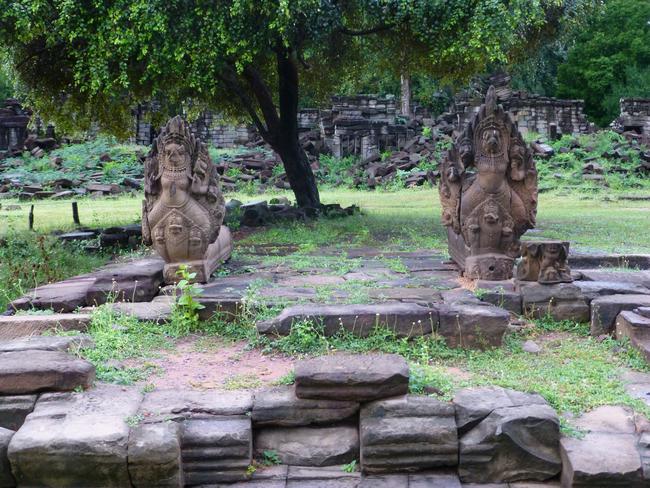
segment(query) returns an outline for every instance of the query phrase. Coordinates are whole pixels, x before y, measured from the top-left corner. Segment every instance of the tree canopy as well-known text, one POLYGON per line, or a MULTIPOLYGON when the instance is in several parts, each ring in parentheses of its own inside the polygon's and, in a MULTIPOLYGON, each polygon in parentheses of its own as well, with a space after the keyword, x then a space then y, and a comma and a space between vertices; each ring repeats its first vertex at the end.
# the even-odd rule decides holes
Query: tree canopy
POLYGON ((297 108, 301 89, 315 100, 329 96, 342 77, 353 77, 365 68, 369 60, 379 60, 383 69, 426 74, 442 80, 466 79, 494 62, 507 63, 525 54, 530 46, 555 34, 561 22, 579 19, 584 9, 600 2, 593 0, 233 0, 0 0, 0 43, 6 46, 34 107, 59 121, 82 125, 94 120, 104 127, 128 126, 128 112, 135 102, 154 98, 176 104, 192 99, 195 107, 207 106, 228 114, 249 116, 262 136, 281 156, 299 204, 315 206, 320 202, 313 177, 297 139, 297 108))
POLYGON ((583 30, 569 50, 567 60, 558 68, 558 96, 585 99, 585 112, 602 126, 608 125, 618 114, 618 99, 622 96, 639 96, 650 97, 650 1, 634 0, 607 0, 605 9, 583 30))

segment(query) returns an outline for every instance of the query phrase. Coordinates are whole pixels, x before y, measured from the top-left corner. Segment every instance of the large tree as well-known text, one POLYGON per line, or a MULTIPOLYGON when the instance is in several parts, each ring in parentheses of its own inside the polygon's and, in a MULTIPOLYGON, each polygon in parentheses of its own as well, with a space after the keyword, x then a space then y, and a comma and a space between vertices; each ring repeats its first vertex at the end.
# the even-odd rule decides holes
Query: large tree
POLYGON ((585 99, 585 111, 601 125, 606 127, 618 114, 618 97, 623 96, 641 96, 650 97, 650 10, 650 0, 607 0, 605 9, 590 22, 577 38, 569 50, 566 62, 560 65, 558 71, 558 96, 585 99))
POLYGON ((320 200, 314 177, 298 139, 297 114, 301 87, 312 96, 328 96, 343 76, 352 77, 365 67, 369 52, 398 74, 406 58, 410 75, 425 73, 443 79, 465 79, 494 61, 507 62, 511 57, 523 54, 527 45, 554 33, 561 19, 580 13, 581 8, 598 0, 159 0, 0 0, 0 43, 8 48, 21 81, 29 90, 31 104, 51 116, 62 115, 79 124, 97 119, 104 127, 126 120, 123 116, 135 102, 155 98, 177 104, 185 100, 231 114, 247 114, 266 142, 280 155, 299 206, 319 206, 320 200))

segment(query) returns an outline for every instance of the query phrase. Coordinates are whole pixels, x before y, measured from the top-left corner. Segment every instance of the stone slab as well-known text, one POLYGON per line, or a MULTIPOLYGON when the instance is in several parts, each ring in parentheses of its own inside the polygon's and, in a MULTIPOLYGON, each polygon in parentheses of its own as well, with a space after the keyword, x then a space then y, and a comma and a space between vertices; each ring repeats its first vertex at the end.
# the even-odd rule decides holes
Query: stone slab
POLYGON ((638 307, 650 306, 650 295, 630 294, 623 294, 621 295, 612 295, 597 298, 591 301, 591 324, 590 328, 592 336, 598 336, 604 334, 608 334, 614 331, 616 318, 621 311, 628 310, 633 310, 638 307))
POLYGON ((81 393, 53 393, 41 395, 33 411, 11 441, 8 454, 18 486, 75 486, 87 488, 121 488, 131 485, 127 465, 127 451, 129 432, 127 420, 135 415, 142 397, 139 391, 113 385, 101 384, 91 390, 81 393))
POLYGON ((589 432, 581 439, 565 437, 560 440, 563 466, 562 477, 562 486, 573 487, 606 488, 635 488, 649 485, 643 479, 641 459, 636 444, 636 436, 632 434, 621 434, 605 432, 589 432))
POLYGON ((94 347, 94 342, 89 335, 82 334, 74 336, 34 336, 24 337, 0 343, 0 353, 6 352, 39 350, 46 351, 59 351, 64 352, 71 351, 73 352, 83 348, 90 348, 94 347))
POLYGON ((163 271, 164 261, 160 258, 146 258, 122 263, 108 265, 92 273, 94 280, 87 290, 85 302, 89 305, 99 305, 107 302, 110 296, 116 301, 145 302, 150 301, 158 294, 163 283, 163 271))
POLYGON ((363 406, 360 413, 361 467, 363 471, 371 473, 405 471, 412 471, 458 465, 458 435, 454 416, 455 412, 452 404, 440 402, 434 398, 411 395, 372 402, 363 406))
POLYGON ((285 308, 277 317, 271 320, 258 323, 257 328, 260 333, 267 334, 289 335, 293 323, 309 320, 317 324, 322 324, 326 335, 333 335, 341 329, 345 329, 358 336, 365 337, 369 335, 376 326, 384 326, 394 331, 398 337, 410 337, 428 334, 438 325, 438 311, 434 308, 421 306, 416 304, 398 303, 381 303, 368 305, 330 305, 316 304, 296 305, 285 308))
POLYGON ((146 394, 139 410, 145 418, 146 422, 152 423, 171 420, 180 421, 187 419, 206 419, 224 416, 245 416, 251 412, 253 405, 253 398, 252 393, 243 391, 226 392, 213 390, 202 391, 194 390, 178 390, 160 389, 146 394))
POLYGON ((9 340, 43 334, 45 332, 55 330, 69 331, 74 330, 82 332, 86 330, 91 319, 90 314, 78 314, 67 313, 63 314, 55 314, 43 315, 23 314, 8 316, 0 316, 0 341, 9 340))
POLYGON ((31 350, 29 351, 17 351, 0 353, 0 395, 15 395, 35 393, 45 391, 71 391, 78 387, 87 388, 91 385, 95 377, 95 367, 86 360, 76 358, 60 351, 49 351, 31 350))
POLYGON ((295 365, 295 391, 297 397, 309 399, 325 399, 351 401, 367 401, 404 394, 408 391, 409 371, 408 365, 402 356, 391 354, 372 354, 358 355, 336 354, 297 361, 295 365))
POLYGON ((573 283, 578 286, 588 301, 603 296, 621 294, 650 294, 650 289, 642 285, 632 282, 606 281, 590 281, 580 280, 573 283))
POLYGON ((436 472, 432 473, 413 474, 409 475, 409 488, 461 488, 461 484, 458 476, 454 473, 439 473, 436 472))
POLYGON ((252 414, 252 419, 255 426, 261 425, 266 426, 299 426, 329 424, 346 420, 356 415, 359 410, 359 404, 355 402, 317 399, 301 399, 295 396, 294 386, 281 386, 257 391, 254 395, 252 414))
POLYGON ((156 424, 141 424, 132 428, 129 436, 128 447, 128 468, 131 482, 134 488, 183 488, 181 457, 180 432, 180 424, 175 422, 165 422, 156 424))
POLYGON ((646 254, 617 254, 587 253, 577 253, 573 252, 570 257, 570 264, 572 268, 579 269, 588 269, 602 267, 626 267, 644 269, 650 269, 650 255, 646 254))
POLYGON ((347 473, 343 470, 343 466, 317 467, 290 466, 287 478, 287 488, 357 488, 361 479, 360 473, 347 473))
POLYGON ((440 323, 435 332, 443 338, 449 347, 458 347, 474 349, 483 349, 491 347, 497 347, 501 345, 506 331, 510 322, 510 315, 508 311, 495 306, 484 304, 478 306, 467 304, 454 304, 445 306, 440 306, 439 311, 440 323))
POLYGON ((648 288, 650 287, 650 270, 646 270, 601 268, 596 268, 594 269, 584 269, 580 271, 581 280, 592 281, 613 281, 618 282, 631 283, 648 288))
POLYGON ((23 423, 27 415, 32 412, 37 398, 36 394, 30 395, 0 396, 0 427, 11 430, 18 430, 23 423))
POLYGON ((52 310, 58 313, 70 313, 77 309, 86 305, 86 295, 89 289, 95 281, 94 277, 86 275, 59 282, 38 287, 33 290, 24 296, 11 302, 8 307, 9 309, 22 310, 36 309, 39 310, 52 310))
POLYGON ((359 485, 358 488, 409 488, 408 474, 377 474, 375 475, 369 475, 363 476, 359 485))
POLYGON ((134 317, 141 321, 149 321, 159 323, 163 323, 168 320, 172 312, 172 307, 174 302, 174 298, 170 296, 155 297, 153 301, 133 302, 115 302, 110 305, 112 309, 119 313, 134 317))
POLYGON ((359 455, 359 435, 356 426, 340 426, 338 427, 269 427, 256 430, 254 443, 256 457, 262 458, 264 451, 274 451, 283 463, 293 465, 318 467, 345 464, 357 459, 359 455))
POLYGON ((518 288, 522 296, 522 310, 524 314, 539 318, 549 316, 556 320, 570 320, 578 322, 585 322, 589 320, 589 305, 586 298, 578 286, 572 283, 563 283, 552 285, 546 285, 528 282, 519 282, 518 288))
POLYGON ((634 347, 645 357, 646 361, 650 362, 650 319, 632 311, 622 311, 617 317, 615 326, 616 338, 620 340, 624 338, 629 339, 630 343, 634 347))

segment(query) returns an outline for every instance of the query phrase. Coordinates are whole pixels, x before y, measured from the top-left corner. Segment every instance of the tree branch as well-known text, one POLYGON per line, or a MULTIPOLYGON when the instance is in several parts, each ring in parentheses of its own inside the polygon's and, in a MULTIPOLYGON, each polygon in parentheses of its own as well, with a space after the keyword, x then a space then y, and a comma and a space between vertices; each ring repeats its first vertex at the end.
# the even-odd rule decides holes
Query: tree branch
POLYGON ((243 71, 243 75, 249 84, 258 102, 268 128, 269 132, 273 132, 278 129, 280 121, 276 107, 271 93, 266 83, 262 78, 259 72, 252 65, 247 65, 243 71))

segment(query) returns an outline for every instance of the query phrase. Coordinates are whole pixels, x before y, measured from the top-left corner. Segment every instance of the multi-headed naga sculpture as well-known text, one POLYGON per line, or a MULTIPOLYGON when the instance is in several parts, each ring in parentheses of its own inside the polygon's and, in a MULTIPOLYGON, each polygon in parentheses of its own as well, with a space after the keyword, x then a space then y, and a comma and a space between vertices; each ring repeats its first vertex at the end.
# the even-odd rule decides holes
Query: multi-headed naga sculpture
POLYGON ((455 141, 442 163, 439 191, 442 205, 442 223, 448 228, 448 243, 450 256, 460 266, 466 277, 489 280, 504 280, 512 277, 514 261, 520 251, 519 239, 526 230, 535 227, 537 200, 537 171, 530 152, 516 126, 510 117, 497 102, 494 86, 489 88, 485 102, 463 132, 455 141))
POLYGON ((220 191, 218 174, 204 144, 192 135, 189 125, 179 115, 168 122, 154 143, 145 164, 145 196, 142 223, 144 243, 153 246, 165 261, 164 274, 165 282, 172 283, 179 280, 178 272, 180 265, 186 265, 190 271, 196 273, 195 281, 206 282, 219 263, 229 257, 232 249, 232 240, 229 229, 222 225, 225 211, 224 199, 220 191))

